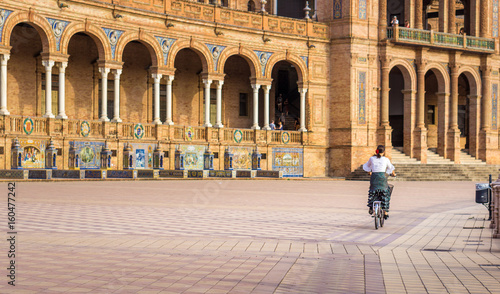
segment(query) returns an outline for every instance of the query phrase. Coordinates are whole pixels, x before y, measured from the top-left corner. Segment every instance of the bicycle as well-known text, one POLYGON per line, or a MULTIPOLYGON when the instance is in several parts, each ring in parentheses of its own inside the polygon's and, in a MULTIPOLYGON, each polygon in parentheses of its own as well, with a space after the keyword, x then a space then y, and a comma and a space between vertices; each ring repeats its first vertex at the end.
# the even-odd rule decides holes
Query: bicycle
POLYGON ((375 229, 378 229, 379 227, 383 227, 384 223, 384 211, 381 207, 381 201, 373 201, 373 212, 372 217, 374 217, 375 225, 375 229))

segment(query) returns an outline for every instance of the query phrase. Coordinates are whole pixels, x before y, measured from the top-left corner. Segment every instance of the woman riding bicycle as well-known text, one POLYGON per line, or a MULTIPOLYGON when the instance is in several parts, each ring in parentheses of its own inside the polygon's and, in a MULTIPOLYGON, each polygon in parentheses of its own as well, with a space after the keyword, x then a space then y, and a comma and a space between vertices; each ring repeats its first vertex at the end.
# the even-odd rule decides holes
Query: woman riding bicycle
POLYGON ((368 195, 368 199, 369 215, 373 213, 372 203, 378 198, 381 202, 381 207, 385 212, 384 218, 388 218, 388 214, 391 194, 391 190, 387 181, 386 173, 395 176, 394 168, 389 159, 384 156, 385 148, 383 145, 379 145, 376 150, 376 154, 369 159, 368 162, 363 165, 364 170, 370 173, 371 176, 370 181, 370 187, 368 195))

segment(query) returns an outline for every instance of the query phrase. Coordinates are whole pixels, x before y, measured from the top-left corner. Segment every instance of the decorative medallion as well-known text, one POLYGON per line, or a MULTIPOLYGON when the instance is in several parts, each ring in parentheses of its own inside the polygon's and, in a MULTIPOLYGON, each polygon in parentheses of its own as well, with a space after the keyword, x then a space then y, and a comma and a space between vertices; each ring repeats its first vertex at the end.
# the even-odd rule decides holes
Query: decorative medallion
POLYGON ((69 23, 70 22, 55 19, 49 18, 47 18, 52 28, 54 35, 56 39, 56 47, 58 52, 60 49, 60 43, 61 37, 65 29, 69 23))
POLYGON ((289 133, 285 131, 285 132, 282 133, 282 143, 284 144, 288 144, 290 141, 290 135, 289 133))
POLYGON ((212 55, 214 63, 214 68, 216 72, 217 70, 218 60, 222 52, 226 47, 227 46, 223 46, 208 44, 206 44, 210 51, 212 55))
POLYGON ((23 129, 26 134, 29 135, 33 132, 34 128, 34 124, 32 119, 30 118, 26 118, 23 123, 23 129))
POLYGON ((87 121, 82 121, 80 127, 80 134, 84 137, 88 137, 90 133, 91 130, 90 125, 87 121))
POLYGON ((112 51, 112 57, 114 60, 115 56, 116 46, 118 42, 119 39, 124 32, 124 31, 119 30, 115 30, 107 28, 103 28, 110 42, 111 47, 112 51))
POLYGON ((185 137, 187 141, 192 141, 192 140, 194 136, 194 129, 191 127, 186 127, 185 133, 185 137))
POLYGON ((262 75, 265 76, 265 73, 266 67, 270 57, 274 54, 273 53, 260 51, 255 50, 254 52, 256 53, 260 61, 260 62, 262 69, 262 75))
POLYGON ((160 45, 162 50, 164 61, 164 65, 167 65, 167 61, 169 52, 171 48, 171 47, 176 40, 177 39, 158 37, 160 36, 156 36, 156 38, 160 45))
POLYGON ((242 141, 243 137, 242 131, 240 130, 235 130, 233 134, 234 141, 237 143, 240 143, 242 141))
POLYGON ((2 42, 2 33, 4 25, 7 19, 12 12, 13 11, 0 9, 0 42, 2 42))
POLYGON ((134 136, 138 139, 142 139, 142 138, 144 135, 144 126, 143 128, 142 124, 139 123, 135 125, 134 130, 134 136))

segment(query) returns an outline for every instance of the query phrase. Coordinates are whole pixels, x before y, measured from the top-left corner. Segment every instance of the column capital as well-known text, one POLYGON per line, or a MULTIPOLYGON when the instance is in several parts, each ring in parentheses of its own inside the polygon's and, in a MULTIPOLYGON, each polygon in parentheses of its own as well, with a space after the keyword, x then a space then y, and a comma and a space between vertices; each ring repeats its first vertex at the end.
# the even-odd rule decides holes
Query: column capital
POLYGON ((261 85, 259 84, 251 84, 252 89, 255 91, 260 89, 261 85))
POLYGON ((153 72, 152 77, 155 81, 155 83, 157 82, 161 82, 159 81, 161 80, 163 75, 162 74, 154 73, 153 72))
POLYGON ((450 96, 450 93, 446 92, 437 92, 436 95, 439 96, 443 96, 447 97, 450 96))
POLYGON ((8 60, 10 59, 10 54, 0 54, 0 61, 2 65, 6 65, 8 60))
POLYGON ((99 68, 117 69, 122 69, 123 67, 124 62, 120 62, 107 60, 98 60, 97 63, 99 68))
POLYGON ((224 81, 222 80, 215 80, 214 82, 216 83, 217 89, 221 89, 224 84, 224 81))
POLYGON ((61 73, 65 73, 65 70, 68 65, 68 62, 59 62, 57 65, 59 69, 60 74, 61 73))
POLYGON ((99 72, 100 72, 102 77, 107 76, 109 74, 110 70, 110 68, 103 67, 99 67, 99 72))
POLYGON ((165 78, 167 85, 172 85, 172 83, 175 77, 174 75, 164 75, 163 77, 165 78))
POLYGON ((306 94, 308 92, 308 88, 299 88, 299 93, 302 94, 306 94))
POLYGON ((485 65, 481 66, 482 76, 484 77, 488 77, 488 79, 491 75, 493 70, 493 67, 489 65, 485 65))
POLYGON ((267 93, 269 92, 272 86, 270 85, 262 85, 262 89, 267 93))
POLYGON ((388 68, 390 63, 392 62, 393 58, 392 56, 388 55, 383 55, 379 57, 381 64, 382 68, 388 68))
POLYGON ((55 63, 55 61, 51 60, 43 60, 42 63, 43 67, 44 66, 46 71, 51 71, 51 70, 55 63))
POLYGON ((202 80, 205 85, 205 87, 210 87, 211 83, 212 85, 212 80, 210 79, 204 79, 202 80))
POLYGON ((122 74, 122 69, 113 69, 113 72, 112 72, 114 75, 115 79, 119 79, 121 74, 122 74))

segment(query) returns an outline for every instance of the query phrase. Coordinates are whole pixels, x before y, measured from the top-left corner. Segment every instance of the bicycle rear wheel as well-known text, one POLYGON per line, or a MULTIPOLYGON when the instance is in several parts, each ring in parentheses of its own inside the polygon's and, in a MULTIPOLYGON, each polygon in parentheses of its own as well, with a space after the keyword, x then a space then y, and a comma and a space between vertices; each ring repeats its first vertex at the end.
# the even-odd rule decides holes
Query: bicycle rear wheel
POLYGON ((375 205, 374 210, 374 215, 375 229, 377 230, 380 226, 380 207, 379 205, 375 205))
POLYGON ((385 215, 384 210, 381 209, 380 212, 380 227, 383 227, 384 225, 384 219, 385 221, 384 215, 384 213, 385 215))

